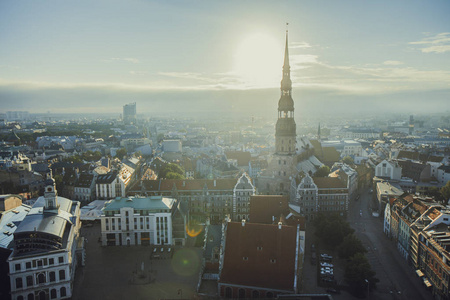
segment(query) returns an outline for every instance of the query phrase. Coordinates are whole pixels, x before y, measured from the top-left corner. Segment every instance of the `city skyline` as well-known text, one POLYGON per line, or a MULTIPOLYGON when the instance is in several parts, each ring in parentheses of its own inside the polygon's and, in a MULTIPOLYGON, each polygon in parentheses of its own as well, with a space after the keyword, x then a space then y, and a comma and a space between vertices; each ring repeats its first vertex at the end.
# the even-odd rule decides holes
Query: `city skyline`
POLYGON ((307 1, 209 2, 112 1, 79 2, 75 5, 51 1, 40 3, 22 1, 0 3, 0 99, 4 110, 27 110, 31 112, 80 113, 101 109, 106 113, 120 113, 123 103, 136 102, 140 112, 176 111, 205 113, 212 110, 231 112, 253 109, 256 113, 271 114, 277 102, 282 71, 285 23, 289 23, 289 43, 293 88, 297 112, 338 112, 353 109, 402 111, 407 103, 409 112, 441 112, 450 94, 450 22, 447 17, 450 7, 448 1, 436 1, 431 4, 413 0, 406 5, 386 1, 369 3, 350 1, 344 3, 307 1))

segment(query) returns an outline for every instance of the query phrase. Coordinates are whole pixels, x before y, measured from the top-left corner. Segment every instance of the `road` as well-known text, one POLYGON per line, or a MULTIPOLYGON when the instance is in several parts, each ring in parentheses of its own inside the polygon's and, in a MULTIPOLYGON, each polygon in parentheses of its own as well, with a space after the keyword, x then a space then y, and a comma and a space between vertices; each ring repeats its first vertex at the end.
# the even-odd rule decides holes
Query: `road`
POLYGON ((377 284, 378 288, 369 295, 371 299, 403 299, 414 300, 429 299, 432 297, 430 292, 426 290, 421 281, 416 275, 413 268, 400 254, 396 247, 395 243, 387 238, 383 232, 383 215, 380 211, 380 217, 373 217, 371 209, 372 196, 367 189, 363 191, 358 201, 351 200, 349 207, 348 221, 355 230, 355 234, 360 238, 368 251, 366 255, 380 282, 377 284))

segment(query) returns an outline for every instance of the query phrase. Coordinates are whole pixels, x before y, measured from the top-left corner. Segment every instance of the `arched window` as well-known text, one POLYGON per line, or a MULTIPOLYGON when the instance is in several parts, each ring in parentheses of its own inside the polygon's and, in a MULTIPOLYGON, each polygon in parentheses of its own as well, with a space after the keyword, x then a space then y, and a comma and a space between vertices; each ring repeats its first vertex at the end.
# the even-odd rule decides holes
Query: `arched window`
POLYGON ((38 299, 41 300, 46 300, 46 295, 45 291, 41 291, 40 290, 38 299))
POLYGON ((17 300, 24 300, 23 296, 19 296, 18 295, 17 300))
POLYGON ((23 282, 21 277, 17 277, 19 278, 16 278, 16 288, 18 289, 23 287, 23 282))
POLYGON ((245 298, 245 293, 246 295, 245 289, 241 288, 239 290, 239 298, 243 298, 241 299, 245 298))
POLYGON ((50 293, 51 300, 52 299, 58 298, 57 297, 57 293, 56 289, 52 289, 50 293))
POLYGON ((56 276, 55 271, 54 273, 53 271, 49 273, 49 281, 52 282, 56 281, 56 276))
POLYGON ((34 294, 33 293, 29 293, 27 297, 27 300, 34 300, 34 294))
POLYGON ((258 290, 253 290, 252 293, 252 298, 259 298, 259 294, 260 295, 258 290))
POLYGON ((233 294, 232 288, 230 287, 226 287, 225 290, 225 297, 228 298, 232 298, 233 294))
POLYGON ((266 298, 273 298, 274 296, 272 292, 267 292, 266 294, 266 298))
POLYGON ((40 273, 39 275, 38 273, 38 283, 41 284, 46 282, 45 278, 45 274, 44 273, 40 273))
POLYGON ((63 286, 60 290, 60 295, 61 297, 65 297, 66 295, 66 288, 64 287, 63 286))

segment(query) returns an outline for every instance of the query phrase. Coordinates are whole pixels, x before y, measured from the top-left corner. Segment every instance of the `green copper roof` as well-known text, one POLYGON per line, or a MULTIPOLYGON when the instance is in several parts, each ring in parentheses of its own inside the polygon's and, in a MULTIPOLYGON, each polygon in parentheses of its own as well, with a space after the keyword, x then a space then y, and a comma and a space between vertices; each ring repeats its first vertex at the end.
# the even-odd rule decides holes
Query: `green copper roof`
POLYGON ((119 211, 121 208, 128 207, 132 208, 136 210, 153 210, 155 211, 171 209, 175 201, 174 199, 160 196, 153 196, 149 197, 132 197, 122 198, 118 197, 105 203, 104 211, 119 211))

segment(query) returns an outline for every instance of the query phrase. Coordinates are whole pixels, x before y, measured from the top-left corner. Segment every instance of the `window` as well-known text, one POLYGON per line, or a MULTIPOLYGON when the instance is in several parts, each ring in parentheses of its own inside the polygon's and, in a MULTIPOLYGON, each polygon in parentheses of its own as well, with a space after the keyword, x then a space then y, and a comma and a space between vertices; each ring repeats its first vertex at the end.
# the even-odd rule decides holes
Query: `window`
POLYGON ((33 293, 29 293, 27 297, 27 300, 34 300, 34 294, 33 293))
POLYGON ((16 278, 16 288, 18 289, 23 287, 23 284, 22 279, 23 278, 20 277, 16 278))
POLYGON ((26 262, 26 269, 31 269, 31 262, 26 262))
MULTIPOLYGON (((259 291, 255 290, 253 290, 252 293, 252 298, 259 298, 259 291)), ((266 296, 267 298, 267 293, 266 296)))
POLYGON ((270 259, 270 263, 276 263, 276 259, 270 259))
POLYGON ((57 298, 57 293, 56 289, 52 289, 50 293, 50 298, 53 299, 57 298))
POLYGON ((21 264, 15 264, 15 271, 20 271, 21 269, 21 264))
POLYGON ((258 251, 262 251, 263 247, 262 249, 262 246, 258 246, 257 249, 258 251))
POLYGON ((33 278, 32 276, 28 276, 26 277, 27 287, 29 287, 33 286, 33 278))
POLYGON ((65 280, 65 270, 60 270, 59 273, 59 279, 61 280, 65 280))
POLYGON ((60 290, 61 297, 65 297, 66 295, 66 288, 64 287, 63 286, 60 290))
POLYGON ((38 276, 38 283, 41 284, 45 283, 46 281, 45 275, 44 273, 40 273, 38 276))
POLYGON ((53 271, 49 273, 49 278, 50 282, 52 282, 56 281, 56 277, 55 272, 53 272, 53 271))
POLYGON ((248 257, 243 257, 244 262, 245 261, 248 261, 248 257))
POLYGON ((23 296, 19 296, 18 295, 17 300, 24 300, 23 296))
POLYGON ((49 261, 49 265, 53 265, 54 263, 54 258, 50 258, 49 261))
POLYGON ((64 263, 64 257, 62 256, 60 257, 58 257, 58 261, 60 264, 64 263))
POLYGON ((246 289, 241 288, 239 290, 239 298, 245 298, 245 293, 246 295, 245 290, 246 289))

